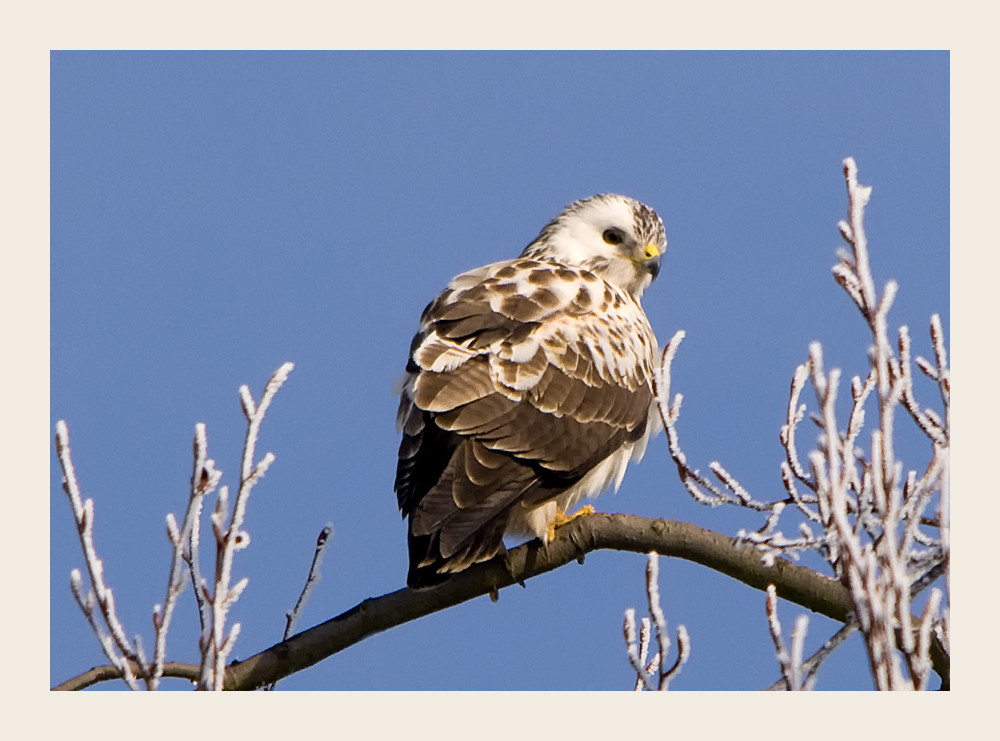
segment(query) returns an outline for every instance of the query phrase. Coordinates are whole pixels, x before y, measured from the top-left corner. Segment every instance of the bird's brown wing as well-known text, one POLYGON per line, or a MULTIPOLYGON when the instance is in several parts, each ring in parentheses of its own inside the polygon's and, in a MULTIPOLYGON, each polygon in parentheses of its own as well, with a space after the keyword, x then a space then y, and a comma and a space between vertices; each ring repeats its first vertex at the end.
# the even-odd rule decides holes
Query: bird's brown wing
POLYGON ((560 495, 611 454, 644 434, 652 395, 650 385, 656 340, 639 305, 588 271, 520 258, 464 274, 426 308, 412 345, 397 418, 402 432, 395 486, 399 505, 409 524, 410 564, 409 584, 418 585, 441 580, 439 574, 459 570, 500 553, 512 506, 538 506, 560 495))

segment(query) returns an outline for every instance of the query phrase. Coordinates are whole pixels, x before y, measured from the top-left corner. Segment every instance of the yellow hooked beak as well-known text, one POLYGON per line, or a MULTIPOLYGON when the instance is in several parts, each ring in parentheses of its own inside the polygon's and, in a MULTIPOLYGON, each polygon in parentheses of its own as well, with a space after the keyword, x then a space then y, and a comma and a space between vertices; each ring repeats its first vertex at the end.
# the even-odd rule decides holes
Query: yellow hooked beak
POLYGON ((645 264, 644 266, 649 272, 654 280, 657 277, 660 270, 660 260, 662 252, 655 244, 650 243, 645 247, 642 260, 639 261, 645 264))

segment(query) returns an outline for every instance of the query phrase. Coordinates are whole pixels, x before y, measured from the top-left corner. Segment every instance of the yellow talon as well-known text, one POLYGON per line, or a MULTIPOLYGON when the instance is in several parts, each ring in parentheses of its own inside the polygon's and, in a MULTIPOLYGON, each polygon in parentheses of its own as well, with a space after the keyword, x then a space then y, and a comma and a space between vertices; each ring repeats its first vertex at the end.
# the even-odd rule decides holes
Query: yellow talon
POLYGON ((588 504, 583 506, 572 515, 567 515, 561 510, 557 509, 555 518, 548 526, 546 533, 547 538, 546 542, 550 542, 554 539, 556 528, 560 527, 570 522, 578 517, 594 513, 594 507, 588 504))

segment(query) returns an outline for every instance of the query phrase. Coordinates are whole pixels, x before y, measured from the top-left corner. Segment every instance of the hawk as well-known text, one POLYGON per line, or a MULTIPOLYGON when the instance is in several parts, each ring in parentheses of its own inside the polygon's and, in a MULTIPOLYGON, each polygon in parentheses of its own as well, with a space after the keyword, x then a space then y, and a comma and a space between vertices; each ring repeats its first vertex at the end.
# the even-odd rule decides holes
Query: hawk
POLYGON ((409 587, 430 586, 473 564, 505 552, 503 536, 535 536, 548 544, 556 526, 569 520, 565 513, 582 498, 596 496, 613 482, 617 490, 630 459, 639 460, 661 423, 653 400, 653 372, 658 359, 656 339, 640 303, 641 294, 658 274, 666 243, 663 222, 653 209, 624 195, 602 194, 570 204, 514 259, 491 264, 458 275, 425 309, 411 347, 402 386, 397 421, 402 434, 395 483, 398 505, 408 524, 409 587))

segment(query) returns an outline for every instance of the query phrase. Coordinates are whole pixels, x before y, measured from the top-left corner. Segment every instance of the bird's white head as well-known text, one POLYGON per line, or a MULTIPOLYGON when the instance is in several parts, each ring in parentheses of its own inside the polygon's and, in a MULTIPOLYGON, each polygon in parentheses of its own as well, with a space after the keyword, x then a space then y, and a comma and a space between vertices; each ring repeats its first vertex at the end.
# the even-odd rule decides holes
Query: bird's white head
POLYGON ((601 194, 572 203, 557 217, 543 228, 538 236, 522 253, 523 257, 553 259, 567 264, 586 268, 638 299, 644 290, 659 273, 661 256, 667 246, 663 222, 653 209, 632 198, 615 194, 601 194))

